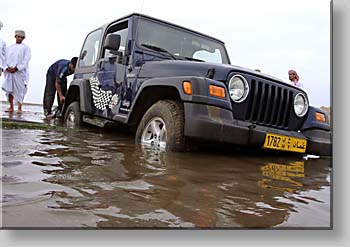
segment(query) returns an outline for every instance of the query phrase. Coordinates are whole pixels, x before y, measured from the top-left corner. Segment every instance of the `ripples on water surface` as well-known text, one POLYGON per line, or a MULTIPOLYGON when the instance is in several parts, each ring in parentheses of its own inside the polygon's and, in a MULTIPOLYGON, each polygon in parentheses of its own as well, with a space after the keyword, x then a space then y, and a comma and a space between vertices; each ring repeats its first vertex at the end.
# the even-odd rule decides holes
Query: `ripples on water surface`
POLYGON ((251 154, 207 153, 158 153, 135 148, 132 137, 118 134, 77 131, 7 130, 2 130, 2 199, 3 227, 79 227, 118 228, 122 227, 163 228, 221 228, 304 227, 331 227, 331 195, 330 190, 331 159, 304 160, 299 157, 255 156, 251 154))

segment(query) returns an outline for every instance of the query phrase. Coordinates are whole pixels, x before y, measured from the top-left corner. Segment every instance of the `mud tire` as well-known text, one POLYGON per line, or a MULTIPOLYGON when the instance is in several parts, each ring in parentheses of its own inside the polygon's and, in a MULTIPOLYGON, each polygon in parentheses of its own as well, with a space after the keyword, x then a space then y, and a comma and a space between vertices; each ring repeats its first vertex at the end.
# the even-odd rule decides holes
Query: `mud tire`
POLYGON ((78 128, 82 126, 82 115, 80 110, 80 106, 78 101, 75 101, 71 103, 70 104, 67 108, 64 118, 64 126, 68 128, 78 128))
POLYGON ((180 152, 185 150, 184 124, 185 124, 184 118, 184 114, 183 103, 169 100, 161 100, 152 105, 146 112, 142 118, 138 126, 135 137, 135 143, 140 146, 142 146, 141 139, 146 127, 151 120, 157 118, 162 119, 165 124, 167 136, 166 141, 166 146, 165 151, 171 151, 180 152))

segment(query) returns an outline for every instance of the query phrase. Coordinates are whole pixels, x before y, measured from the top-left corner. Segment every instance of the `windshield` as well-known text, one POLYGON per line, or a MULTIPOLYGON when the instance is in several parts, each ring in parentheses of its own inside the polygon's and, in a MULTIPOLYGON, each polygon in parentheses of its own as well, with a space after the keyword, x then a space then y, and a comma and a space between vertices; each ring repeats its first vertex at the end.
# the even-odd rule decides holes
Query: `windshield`
POLYGON ((205 37, 185 30, 151 21, 146 19, 141 19, 139 23, 137 37, 137 43, 138 47, 142 48, 146 47, 163 52, 165 51, 177 58, 190 60, 210 62, 212 63, 229 64, 227 54, 223 44, 214 40, 205 37))

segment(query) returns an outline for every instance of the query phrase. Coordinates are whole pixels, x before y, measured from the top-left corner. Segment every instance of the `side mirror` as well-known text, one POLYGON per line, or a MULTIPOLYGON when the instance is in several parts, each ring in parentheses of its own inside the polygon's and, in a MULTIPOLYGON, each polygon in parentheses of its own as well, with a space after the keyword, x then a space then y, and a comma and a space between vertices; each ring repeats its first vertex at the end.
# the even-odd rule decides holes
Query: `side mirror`
POLYGON ((80 55, 79 59, 80 58, 82 61, 84 59, 87 53, 87 50, 84 50, 80 55))
POLYGON ((113 51, 118 51, 119 49, 121 40, 121 36, 118 34, 108 34, 105 39, 104 44, 104 48, 113 51))

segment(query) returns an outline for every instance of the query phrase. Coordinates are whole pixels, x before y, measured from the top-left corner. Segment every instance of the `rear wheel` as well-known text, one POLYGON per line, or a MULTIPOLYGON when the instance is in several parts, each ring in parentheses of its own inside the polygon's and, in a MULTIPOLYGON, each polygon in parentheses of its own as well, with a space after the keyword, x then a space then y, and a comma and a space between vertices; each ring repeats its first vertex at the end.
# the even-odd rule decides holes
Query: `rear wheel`
POLYGON ((80 106, 78 101, 73 101, 68 107, 65 114, 64 121, 64 126, 68 128, 79 128, 82 124, 82 115, 80 110, 80 106))
POLYGON ((183 151, 185 148, 184 125, 184 114, 183 105, 178 102, 167 100, 161 100, 156 103, 149 108, 142 118, 137 129, 135 140, 136 143, 144 147, 152 148, 170 151, 183 151))

